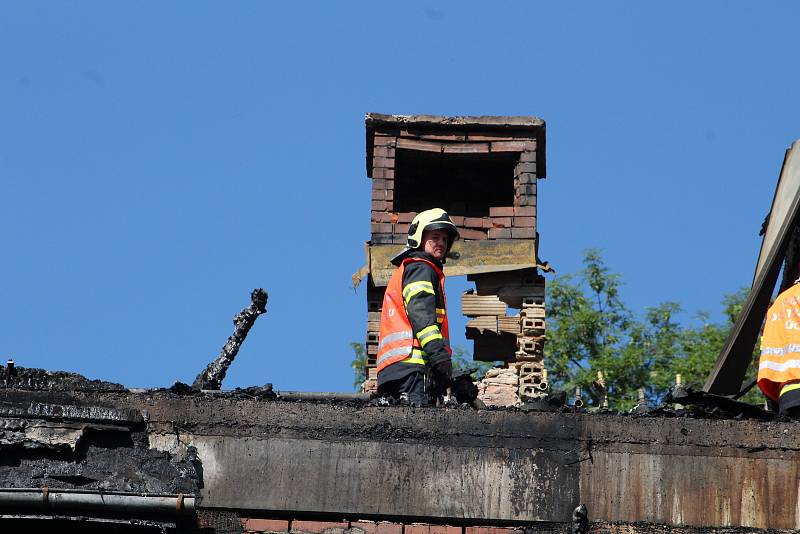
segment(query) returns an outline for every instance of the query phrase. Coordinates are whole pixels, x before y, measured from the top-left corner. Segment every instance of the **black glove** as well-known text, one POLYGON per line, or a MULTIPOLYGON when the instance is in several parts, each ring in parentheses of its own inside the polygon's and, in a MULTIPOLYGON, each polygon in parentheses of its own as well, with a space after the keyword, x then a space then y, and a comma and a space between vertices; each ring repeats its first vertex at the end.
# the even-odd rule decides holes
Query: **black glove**
POLYGON ((436 381, 439 388, 443 390, 451 385, 452 365, 450 358, 444 358, 432 364, 432 370, 436 381))

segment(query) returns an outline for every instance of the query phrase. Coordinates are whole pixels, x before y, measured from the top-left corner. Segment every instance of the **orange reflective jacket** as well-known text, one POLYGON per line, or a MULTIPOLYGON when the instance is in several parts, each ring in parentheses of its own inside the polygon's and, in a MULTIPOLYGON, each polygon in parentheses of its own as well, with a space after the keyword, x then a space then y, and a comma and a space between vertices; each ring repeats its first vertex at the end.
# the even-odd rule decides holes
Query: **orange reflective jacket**
POLYGON ((438 277, 442 301, 445 302, 444 287, 444 275, 441 269, 428 260, 421 258, 407 258, 402 262, 389 281, 384 298, 380 324, 380 334, 377 358, 377 372, 379 373, 389 365, 402 361, 413 364, 427 365, 428 356, 424 351, 425 344, 434 339, 443 339, 447 351, 450 352, 449 341, 449 331, 445 305, 436 311, 437 323, 426 327, 414 334, 406 309, 406 303, 417 294, 421 292, 434 293, 431 282, 412 282, 403 287, 403 273, 407 264, 417 261, 425 262, 433 268, 438 277))
POLYGON ((779 295, 768 311, 761 341, 761 354, 759 363, 758 382, 759 387, 764 395, 778 402, 782 386, 788 382, 800 380, 800 284, 796 284, 779 295))

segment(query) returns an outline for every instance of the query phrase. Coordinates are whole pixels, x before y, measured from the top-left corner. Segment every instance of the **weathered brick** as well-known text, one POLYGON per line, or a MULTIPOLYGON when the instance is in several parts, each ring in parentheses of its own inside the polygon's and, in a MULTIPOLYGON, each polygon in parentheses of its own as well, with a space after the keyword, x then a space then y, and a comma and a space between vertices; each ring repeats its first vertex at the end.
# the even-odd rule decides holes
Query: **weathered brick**
POLYGON ((519 239, 530 239, 535 238, 535 228, 529 227, 511 227, 511 234, 512 238, 519 239))
POLYGON ((410 227, 410 224, 395 224, 394 227, 394 233, 396 234, 407 235, 410 227))
POLYGON ((287 520, 252 518, 242 518, 241 521, 243 529, 248 531, 261 532, 288 532, 289 528, 289 521, 287 520))
MULTIPOLYGON (((362 531, 366 534, 377 534, 377 523, 370 521, 353 521, 349 524, 351 529, 358 529, 362 531)), ((402 532, 402 525, 401 530, 402 532)))
POLYGON ((384 194, 385 198, 385 200, 389 201, 393 201, 394 195, 394 191, 391 189, 387 189, 384 194))
POLYGON ((465 527, 465 534, 515 534, 523 532, 525 530, 511 527, 465 527))
POLYGON ((463 226, 464 222, 464 217, 462 216, 449 214, 449 216, 452 222, 457 226, 463 226))
POLYGON ((395 158, 377 157, 373 157, 373 168, 394 168, 395 164, 395 158))
POLYGON ((291 524, 291 533, 321 534, 330 529, 348 529, 348 522, 309 521, 303 520, 293 520, 291 524))
POLYGON ((526 217, 513 217, 513 227, 536 227, 536 218, 533 216, 528 216, 526 217))
POLYGON ((394 243, 394 238, 393 234, 389 233, 387 234, 372 234, 371 239, 372 244, 390 244, 394 243))
POLYGON ((372 200, 372 208, 371 206, 372 211, 384 211, 387 209, 386 202, 383 200, 372 200))
POLYGON ((389 223, 392 221, 390 212, 380 211, 371 211, 371 222, 384 222, 389 223))
MULTIPOLYGON (((493 217, 490 219, 492 228, 504 228, 512 226, 512 217, 508 216, 509 217, 493 217)), ((512 212, 513 214, 513 208, 511 208, 512 212)))
POLYGON ((520 207, 525 207, 536 206, 536 197, 531 195, 522 195, 517 197, 516 196, 514 202, 515 206, 520 207))
POLYGON ((489 143, 444 143, 441 150, 445 153, 489 153, 489 143))
POLYGON ((535 162, 536 160, 536 152, 534 151, 525 151, 520 154, 520 162, 535 162))
POLYGON ((475 217, 464 217, 464 226, 470 228, 484 228, 484 223, 483 218, 475 217))
POLYGON ((525 206, 523 207, 514 207, 514 216, 536 216, 536 206, 525 206))
POLYGON ((378 522, 377 525, 377 529, 375 534, 402 534, 403 530, 403 525, 399 523, 385 522, 378 522))
POLYGON ((396 222, 399 223, 410 223, 417 214, 416 212, 403 212, 405 213, 401 213, 397 214, 397 218, 396 222))
POLYGON ((374 147, 394 147, 396 144, 396 136, 391 136, 376 134, 374 137, 374 147))
POLYGON ((514 216, 513 207, 509 206, 502 207, 490 207, 489 212, 490 217, 509 217, 514 216))
POLYGON ((458 527, 443 525, 417 524, 412 524, 410 525, 405 525, 404 530, 404 534, 462 534, 462 527, 458 527))
POLYGON ((373 190, 372 193, 372 197, 371 195, 372 200, 386 200, 386 190, 381 189, 379 190, 373 190))
POLYGON ((536 173, 536 162, 519 162, 515 167, 515 173, 514 171, 515 176, 524 173, 536 173))
POLYGON ((394 158, 395 156, 395 150, 393 147, 385 146, 376 146, 373 150, 373 157, 394 158))
POLYGON ((404 137, 415 137, 423 139, 450 141, 465 141, 467 136, 462 133, 450 133, 446 134, 444 133, 428 132, 409 130, 401 130, 400 135, 404 137))
POLYGON ((482 230, 478 230, 469 228, 459 228, 459 232, 461 239, 474 240, 480 240, 487 239, 487 235, 486 231, 482 230))
POLYGON ((521 141, 500 141, 496 142, 491 142, 491 152, 522 152, 525 148, 525 143, 521 141))
POLYGON ((385 190, 393 187, 393 180, 389 180, 381 178, 376 180, 375 177, 372 181, 372 191, 379 190, 385 190))
POLYGON ((537 188, 536 185, 530 184, 519 184, 515 189, 515 195, 520 196, 528 195, 535 196, 537 192, 537 188))
POLYGON ((512 236, 510 228, 492 228, 488 230, 488 239, 510 239, 512 236))
POLYGON ((388 168, 376 167, 378 168, 373 168, 372 175, 373 178, 389 178, 394 179, 394 168, 388 168))
POLYGON ((375 234, 384 233, 391 233, 393 224, 389 223, 371 223, 371 233, 375 234))
POLYGON ((520 173, 516 178, 516 183, 521 184, 536 184, 537 179, 535 174, 531 173, 520 173))
POLYGON ((442 143, 431 141, 425 141, 417 139, 401 138, 397 140, 397 148, 433 152, 442 152, 442 143))

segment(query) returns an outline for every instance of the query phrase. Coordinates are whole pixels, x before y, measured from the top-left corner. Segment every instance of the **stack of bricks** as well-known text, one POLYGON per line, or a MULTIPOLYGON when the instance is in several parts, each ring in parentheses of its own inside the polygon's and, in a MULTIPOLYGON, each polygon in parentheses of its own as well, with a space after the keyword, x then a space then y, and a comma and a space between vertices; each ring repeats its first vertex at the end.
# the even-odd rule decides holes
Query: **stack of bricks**
POLYGON ((417 213, 400 213, 394 212, 395 170, 395 157, 397 137, 376 133, 374 137, 374 143, 372 163, 371 239, 372 244, 405 244, 405 240, 411 221, 417 213))
POLYGON ((493 375, 479 385, 479 391, 486 392, 482 398, 487 405, 511 405, 515 400, 508 394, 499 390, 509 388, 511 384, 509 373, 512 369, 518 381, 514 385, 515 392, 521 401, 543 398, 548 390, 547 373, 543 360, 543 351, 545 336, 544 278, 533 269, 471 275, 467 278, 476 283, 476 291, 468 291, 462 297, 462 313, 471 319, 467 324, 467 338, 474 340, 473 359, 480 361, 503 361, 509 371, 504 372, 504 381, 498 384, 493 375), (508 307, 521 309, 519 314, 508 315, 508 307), (498 399, 513 399, 507 402, 498 399))
POLYGON ((366 379, 362 386, 362 391, 370 393, 377 391, 377 368, 376 370, 380 325, 380 319, 384 295, 386 287, 377 287, 370 282, 367 288, 368 317, 365 349, 366 353, 365 370, 366 379))

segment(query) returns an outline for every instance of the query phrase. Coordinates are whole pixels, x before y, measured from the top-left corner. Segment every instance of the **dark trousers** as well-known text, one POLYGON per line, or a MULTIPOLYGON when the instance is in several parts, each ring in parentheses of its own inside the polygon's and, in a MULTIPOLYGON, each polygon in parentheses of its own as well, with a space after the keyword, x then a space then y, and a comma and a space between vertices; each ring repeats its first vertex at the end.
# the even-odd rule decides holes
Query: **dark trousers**
POLYGON ((423 368, 418 371, 414 371, 402 378, 389 381, 379 386, 379 394, 385 396, 390 396, 399 399, 405 395, 412 406, 426 406, 430 404, 430 396, 428 391, 427 374, 423 368))

